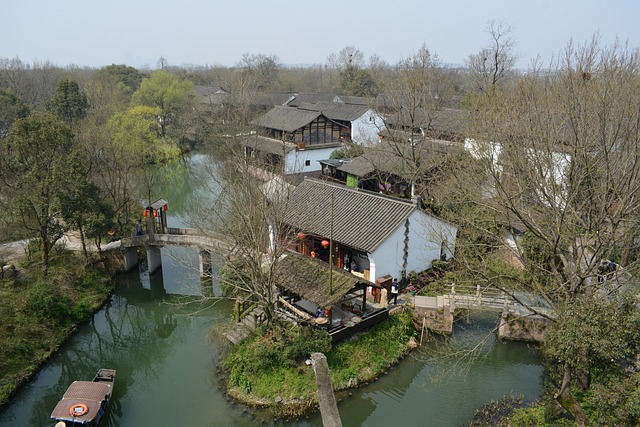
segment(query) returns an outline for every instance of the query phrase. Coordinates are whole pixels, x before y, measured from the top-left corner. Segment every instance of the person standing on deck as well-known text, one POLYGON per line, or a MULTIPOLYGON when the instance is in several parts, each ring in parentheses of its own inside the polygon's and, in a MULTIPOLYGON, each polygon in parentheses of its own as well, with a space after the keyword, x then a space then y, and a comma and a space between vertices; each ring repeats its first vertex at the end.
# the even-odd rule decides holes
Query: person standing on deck
POLYGON ((393 304, 396 305, 397 303, 397 299, 399 291, 399 287, 397 278, 394 278, 391 287, 391 300, 393 300, 393 304))

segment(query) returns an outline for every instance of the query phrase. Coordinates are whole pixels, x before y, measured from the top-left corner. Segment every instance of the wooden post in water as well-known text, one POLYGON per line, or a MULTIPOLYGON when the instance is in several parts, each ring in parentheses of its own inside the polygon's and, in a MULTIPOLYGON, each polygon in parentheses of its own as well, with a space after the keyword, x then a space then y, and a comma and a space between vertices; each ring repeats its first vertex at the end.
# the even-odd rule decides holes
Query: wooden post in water
POLYGON ((340 416, 338 410, 326 357, 323 353, 312 353, 311 358, 317 383, 318 391, 317 391, 321 415, 324 427, 342 427, 340 416))

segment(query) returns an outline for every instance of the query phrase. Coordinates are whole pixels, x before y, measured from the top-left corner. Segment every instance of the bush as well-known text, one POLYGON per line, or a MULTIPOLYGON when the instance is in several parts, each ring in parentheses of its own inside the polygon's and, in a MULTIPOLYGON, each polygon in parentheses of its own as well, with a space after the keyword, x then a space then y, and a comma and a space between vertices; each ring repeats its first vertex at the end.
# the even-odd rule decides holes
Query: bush
POLYGON ((439 272, 443 272, 447 270, 449 266, 449 262, 445 260, 435 259, 432 262, 432 267, 435 271, 439 272))
POLYGON ((47 285, 41 282, 37 282, 29 289, 27 297, 27 308, 36 319, 42 322, 53 321, 59 324, 65 324, 74 319, 73 303, 71 299, 61 294, 58 290, 47 285))
POLYGON ((537 407, 515 409, 509 421, 509 427, 545 427, 545 414, 544 407, 540 406, 535 406, 537 407))
POLYGON ((404 355, 409 349, 408 338, 416 334, 410 312, 405 312, 390 316, 389 320, 373 326, 370 330, 333 347, 330 338, 326 332, 313 330, 310 334, 302 334, 295 330, 278 331, 282 334, 277 338, 273 331, 266 331, 233 347, 222 364, 228 373, 228 386, 260 398, 274 399, 276 396, 311 400, 315 398, 316 386, 312 368, 300 362, 314 352, 321 352, 326 355, 335 389, 343 389, 374 378, 404 355))
POLYGON ((290 360, 299 361, 309 358, 310 354, 315 352, 326 353, 331 349, 331 338, 327 332, 315 329, 308 335, 298 334, 285 346, 285 358, 290 360))

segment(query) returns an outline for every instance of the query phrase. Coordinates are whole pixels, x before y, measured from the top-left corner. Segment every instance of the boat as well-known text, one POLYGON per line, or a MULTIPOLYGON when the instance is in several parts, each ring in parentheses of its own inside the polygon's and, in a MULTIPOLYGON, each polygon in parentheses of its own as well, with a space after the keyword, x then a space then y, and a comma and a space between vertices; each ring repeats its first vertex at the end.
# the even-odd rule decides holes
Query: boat
POLYGON ((110 369, 100 369, 92 381, 74 381, 65 392, 62 398, 58 403, 51 414, 51 418, 56 421, 55 427, 97 426, 105 414, 112 397, 116 370, 110 369))

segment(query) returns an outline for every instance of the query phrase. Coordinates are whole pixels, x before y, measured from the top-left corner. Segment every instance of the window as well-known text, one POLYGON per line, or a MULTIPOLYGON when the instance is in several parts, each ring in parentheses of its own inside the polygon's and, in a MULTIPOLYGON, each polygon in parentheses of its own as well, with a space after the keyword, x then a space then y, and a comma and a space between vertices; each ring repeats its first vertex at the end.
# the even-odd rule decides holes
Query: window
POLYGON ((306 160, 305 162, 305 166, 309 166, 311 165, 311 161, 310 160, 306 160))

